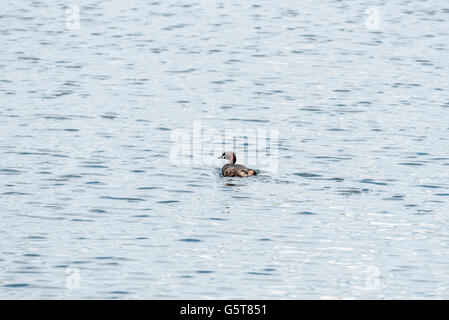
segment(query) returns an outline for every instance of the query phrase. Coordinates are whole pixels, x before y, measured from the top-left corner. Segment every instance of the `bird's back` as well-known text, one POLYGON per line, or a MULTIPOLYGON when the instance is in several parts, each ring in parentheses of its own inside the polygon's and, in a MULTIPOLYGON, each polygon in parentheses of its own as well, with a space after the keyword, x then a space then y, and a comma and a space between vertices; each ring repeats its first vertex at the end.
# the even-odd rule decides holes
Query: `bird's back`
POLYGON ((226 177, 243 177, 257 175, 257 174, 254 169, 250 169, 242 165, 236 164, 227 164, 223 166, 222 171, 222 175, 226 177))

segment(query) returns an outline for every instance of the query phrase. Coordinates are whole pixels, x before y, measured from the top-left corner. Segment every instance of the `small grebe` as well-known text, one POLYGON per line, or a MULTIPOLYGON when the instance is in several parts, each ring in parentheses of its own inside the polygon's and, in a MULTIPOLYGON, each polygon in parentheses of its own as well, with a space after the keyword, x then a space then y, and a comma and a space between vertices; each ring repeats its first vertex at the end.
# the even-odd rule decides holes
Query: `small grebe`
POLYGON ((234 152, 230 151, 223 153, 222 156, 218 157, 220 159, 226 159, 230 161, 222 167, 222 175, 225 177, 245 177, 250 176, 257 175, 256 171, 252 169, 250 169, 242 165, 236 164, 236 156, 234 152))

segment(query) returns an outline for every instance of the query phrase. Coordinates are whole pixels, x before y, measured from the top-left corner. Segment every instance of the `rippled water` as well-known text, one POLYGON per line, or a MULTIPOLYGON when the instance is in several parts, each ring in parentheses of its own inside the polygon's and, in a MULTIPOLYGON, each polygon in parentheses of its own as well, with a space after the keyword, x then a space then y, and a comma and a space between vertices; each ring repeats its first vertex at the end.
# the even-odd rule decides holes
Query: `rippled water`
POLYGON ((72 1, 80 10, 80 29, 71 30, 66 27, 66 1, 3 1, 0 16, 0 212, 0 298, 122 298, 193 298, 271 298, 275 299, 368 298, 449 298, 449 221, 448 80, 449 7, 447 1, 222 1, 72 1), (219 176, 220 161, 201 165, 187 165, 171 161, 172 133, 179 129, 191 132, 195 122, 217 130, 250 128, 279 130, 278 170, 246 179, 225 179, 219 176), (368 8, 378 6, 381 29, 373 29, 366 22, 368 8), (79 273, 79 288, 66 284, 79 273))

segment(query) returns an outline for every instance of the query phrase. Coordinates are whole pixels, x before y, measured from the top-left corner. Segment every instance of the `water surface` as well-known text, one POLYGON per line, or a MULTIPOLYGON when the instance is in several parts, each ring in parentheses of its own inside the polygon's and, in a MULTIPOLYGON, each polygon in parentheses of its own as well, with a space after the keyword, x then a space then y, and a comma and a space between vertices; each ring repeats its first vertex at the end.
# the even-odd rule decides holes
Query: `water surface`
POLYGON ((80 8, 80 30, 66 28, 66 1, 4 2, 0 16, 0 298, 167 299, 233 299, 420 298, 449 298, 449 235, 448 71, 449 9, 447 1, 274 1, 108 1, 71 1, 80 8), (220 161, 202 165, 186 165, 171 161, 171 135, 176 129, 191 132, 195 121, 210 129, 273 129, 279 131, 278 170, 243 180, 222 179, 219 174, 220 161), (367 8, 375 6, 380 10, 380 30, 366 28, 367 8), (72 270, 79 270, 79 289, 67 289, 66 280, 72 270))

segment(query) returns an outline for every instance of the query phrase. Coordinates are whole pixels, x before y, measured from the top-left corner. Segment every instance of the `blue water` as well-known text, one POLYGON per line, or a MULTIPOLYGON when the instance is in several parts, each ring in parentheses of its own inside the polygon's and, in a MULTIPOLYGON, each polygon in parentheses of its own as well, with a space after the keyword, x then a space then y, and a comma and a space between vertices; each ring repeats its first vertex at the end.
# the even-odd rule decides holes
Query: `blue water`
MULTIPOLYGON (((449 101, 447 76, 449 67, 449 7, 447 1, 227 1, 71 1, 80 11, 79 30, 66 27, 67 1, 1 1, 0 34, 0 299, 144 299, 259 299, 356 299, 449 298, 449 147, 449 101), (217 159, 198 164, 174 160, 172 134, 180 131, 192 134, 197 122, 204 128, 271 130, 278 132, 276 170, 270 171, 255 163, 260 175, 246 179, 224 179, 218 174, 223 162, 217 159), (378 29, 366 24, 367 8, 378 8, 380 21, 378 29), (79 283, 74 288, 66 284, 74 269, 79 283)), ((238 152, 242 164, 248 163, 238 152)))

